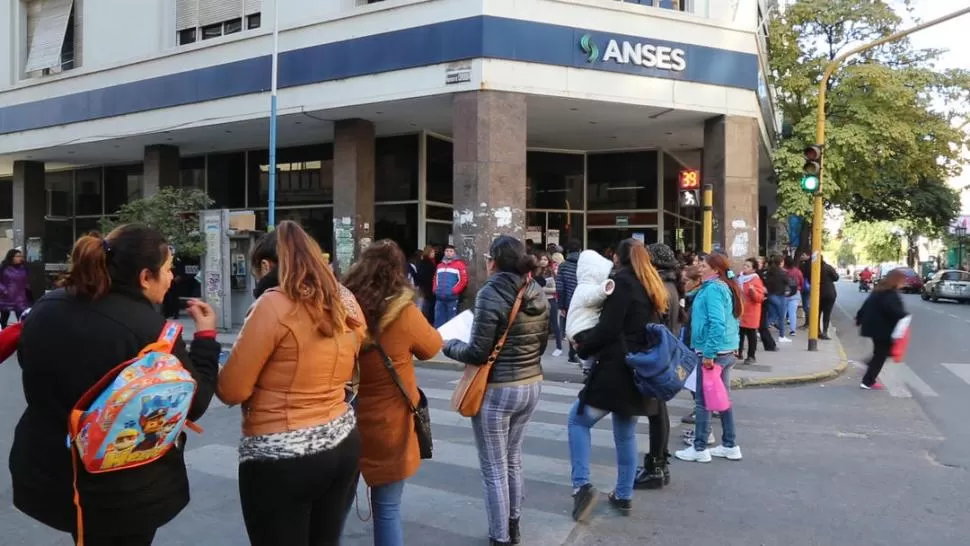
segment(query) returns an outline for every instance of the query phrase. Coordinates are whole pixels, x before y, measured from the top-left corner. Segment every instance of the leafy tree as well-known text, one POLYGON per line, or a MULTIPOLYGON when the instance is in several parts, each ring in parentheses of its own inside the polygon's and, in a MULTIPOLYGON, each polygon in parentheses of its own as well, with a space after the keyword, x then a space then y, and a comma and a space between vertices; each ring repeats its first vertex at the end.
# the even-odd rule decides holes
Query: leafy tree
POLYGON ((178 188, 163 188, 157 194, 130 202, 120 208, 117 219, 104 217, 101 222, 102 231, 107 232, 119 225, 129 223, 141 223, 152 227, 164 234, 179 256, 190 258, 200 257, 205 251, 205 243, 199 228, 199 222, 197 211, 204 209, 213 203, 204 191, 196 189, 178 188))
MULTIPOLYGON (((958 173, 962 164, 961 152, 968 143, 968 135, 956 127, 955 120, 970 120, 970 72, 962 70, 937 71, 932 65, 943 51, 914 48, 906 38, 849 59, 830 79, 827 88, 823 197, 832 205, 841 206, 859 199, 874 200, 881 183, 888 175, 902 184, 916 184, 922 180, 945 180, 958 173), (934 98, 943 108, 933 109, 934 98)), ((791 215, 810 217, 810 197, 799 188, 804 147, 815 142, 818 85, 826 63, 850 48, 890 34, 905 25, 902 17, 884 0, 798 0, 774 16, 769 27, 769 58, 772 80, 786 125, 774 162, 779 182, 779 218, 791 215)), ((910 0, 901 1, 904 9, 910 9, 910 0)))
POLYGON ((846 222, 841 233, 843 240, 852 247, 854 255, 863 263, 871 263, 894 262, 900 259, 902 248, 902 241, 898 227, 890 222, 861 222, 853 219, 846 222))

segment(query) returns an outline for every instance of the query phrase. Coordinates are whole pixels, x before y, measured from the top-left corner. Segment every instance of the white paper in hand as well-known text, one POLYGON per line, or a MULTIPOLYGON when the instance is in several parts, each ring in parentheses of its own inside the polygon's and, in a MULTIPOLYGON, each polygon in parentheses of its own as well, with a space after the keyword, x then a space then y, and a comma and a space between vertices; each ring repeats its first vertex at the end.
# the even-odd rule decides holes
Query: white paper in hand
POLYGON ((454 339, 469 343, 473 320, 473 314, 471 310, 466 310, 438 328, 438 331, 444 341, 454 339))

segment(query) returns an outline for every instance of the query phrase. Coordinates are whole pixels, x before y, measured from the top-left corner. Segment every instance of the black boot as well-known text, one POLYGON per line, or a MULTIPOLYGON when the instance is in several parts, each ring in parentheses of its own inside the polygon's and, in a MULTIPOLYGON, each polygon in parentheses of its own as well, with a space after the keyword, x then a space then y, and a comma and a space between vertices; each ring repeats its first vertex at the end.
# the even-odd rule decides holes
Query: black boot
POLYGON ((671 475, 670 474, 669 464, 670 453, 665 451, 664 456, 661 462, 661 471, 663 475, 663 482, 665 486, 670 484, 671 475))
POLYGON ((663 472, 664 465, 657 459, 647 454, 644 458, 644 466, 638 469, 636 475, 634 485, 634 489, 661 489, 665 484, 665 476, 663 472))
POLYGON ((520 519, 509 519, 509 528, 510 544, 516 545, 521 543, 520 525, 519 527, 520 519))
POLYGON ((512 543, 510 542, 503 542, 497 541, 493 539, 490 539, 490 546, 508 546, 512 543))

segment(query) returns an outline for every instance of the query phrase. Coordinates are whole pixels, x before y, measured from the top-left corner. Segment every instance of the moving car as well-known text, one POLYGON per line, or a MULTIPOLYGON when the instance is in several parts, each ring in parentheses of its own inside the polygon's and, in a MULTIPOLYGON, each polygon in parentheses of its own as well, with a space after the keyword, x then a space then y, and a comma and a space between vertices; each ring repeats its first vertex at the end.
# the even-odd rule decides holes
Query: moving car
POLYGON ((940 299, 956 300, 961 302, 970 301, 970 273, 958 270, 940 270, 935 273, 931 279, 923 287, 921 293, 922 299, 936 301, 940 299))
POLYGON ((924 283, 922 279, 916 271, 908 267, 906 268, 897 268, 906 275, 902 291, 908 293, 921 293, 924 283))

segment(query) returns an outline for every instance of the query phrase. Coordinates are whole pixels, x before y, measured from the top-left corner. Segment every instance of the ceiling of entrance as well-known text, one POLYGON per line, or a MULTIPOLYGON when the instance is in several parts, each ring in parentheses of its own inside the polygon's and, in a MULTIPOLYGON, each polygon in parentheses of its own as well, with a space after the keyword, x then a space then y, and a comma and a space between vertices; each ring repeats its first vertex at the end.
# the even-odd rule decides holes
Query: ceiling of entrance
MULTIPOLYGON (((605 102, 551 97, 529 96, 528 101, 528 142, 530 147, 563 150, 606 150, 659 147, 675 151, 697 150, 703 147, 703 122, 710 114, 605 102)), ((51 169, 59 166, 121 163, 142 161, 144 146, 159 144, 178 145, 183 157, 209 152, 265 148, 268 140, 269 125, 267 117, 246 121, 73 144, 9 155, 0 157, 0 175, 12 172, 13 160, 27 159, 48 162, 51 169)), ((451 95, 444 95, 287 115, 279 117, 278 142, 280 147, 332 141, 334 119, 361 118, 374 121, 379 136, 412 132, 423 129, 445 136, 451 135, 451 95)))

